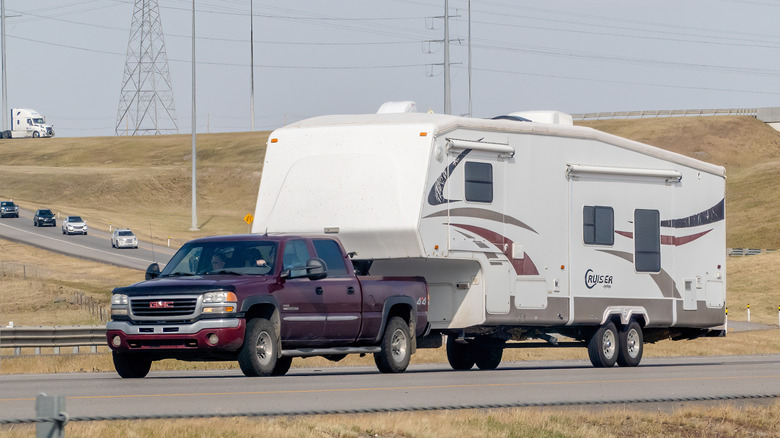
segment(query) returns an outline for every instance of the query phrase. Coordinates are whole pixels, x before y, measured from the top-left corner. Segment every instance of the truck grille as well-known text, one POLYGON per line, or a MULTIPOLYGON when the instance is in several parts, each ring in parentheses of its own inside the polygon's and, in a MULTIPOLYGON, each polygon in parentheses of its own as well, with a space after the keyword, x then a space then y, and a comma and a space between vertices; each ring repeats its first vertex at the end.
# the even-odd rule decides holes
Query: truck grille
POLYGON ((131 299, 131 308, 133 315, 141 317, 180 317, 192 315, 195 312, 197 304, 197 298, 180 298, 168 297, 160 298, 157 297, 153 298, 139 298, 131 299))

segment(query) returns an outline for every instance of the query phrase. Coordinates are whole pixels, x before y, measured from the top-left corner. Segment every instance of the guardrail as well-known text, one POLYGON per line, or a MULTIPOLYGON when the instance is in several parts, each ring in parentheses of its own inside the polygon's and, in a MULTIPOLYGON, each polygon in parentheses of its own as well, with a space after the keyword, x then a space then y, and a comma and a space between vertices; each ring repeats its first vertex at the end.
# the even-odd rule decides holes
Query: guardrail
POLYGON ((53 348, 54 354, 60 354, 63 347, 71 347, 74 354, 81 353, 81 347, 90 347, 90 353, 97 353, 98 346, 106 346, 106 326, 58 326, 26 327, 20 326, 18 327, 0 327, 0 348, 14 348, 14 355, 21 355, 22 348, 33 348, 36 355, 41 354, 41 348, 53 348))
POLYGON ((716 115, 739 115, 756 117, 758 112, 758 108, 732 108, 730 109, 697 109, 675 110, 652 110, 630 111, 606 112, 572 114, 573 120, 600 119, 631 118, 654 117, 691 116, 716 115))
POLYGON ((727 248, 727 256, 741 256, 758 255, 764 253, 768 253, 778 251, 775 249, 766 249, 732 248, 727 248))

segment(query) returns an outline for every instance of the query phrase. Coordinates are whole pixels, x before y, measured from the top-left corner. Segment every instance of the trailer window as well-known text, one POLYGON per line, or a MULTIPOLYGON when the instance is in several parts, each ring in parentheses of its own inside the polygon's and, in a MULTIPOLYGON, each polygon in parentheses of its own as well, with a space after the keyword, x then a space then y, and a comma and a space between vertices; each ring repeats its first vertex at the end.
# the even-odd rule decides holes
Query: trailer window
POLYGON ((338 245, 335 241, 326 239, 318 239, 313 241, 314 246, 318 257, 324 260, 327 268, 328 277, 342 277, 347 276, 348 272, 346 266, 343 255, 338 245))
POLYGON ((661 265, 660 258, 660 215, 658 210, 645 210, 637 209, 634 213, 635 268, 637 272, 660 272, 661 265))
POLYGON ((467 162, 465 165, 465 197, 467 201, 491 203, 493 199, 493 194, 492 165, 488 163, 467 162))
POLYGON ((612 207, 596 206, 584 206, 583 211, 583 239, 585 244, 613 246, 614 242, 614 211, 612 207))

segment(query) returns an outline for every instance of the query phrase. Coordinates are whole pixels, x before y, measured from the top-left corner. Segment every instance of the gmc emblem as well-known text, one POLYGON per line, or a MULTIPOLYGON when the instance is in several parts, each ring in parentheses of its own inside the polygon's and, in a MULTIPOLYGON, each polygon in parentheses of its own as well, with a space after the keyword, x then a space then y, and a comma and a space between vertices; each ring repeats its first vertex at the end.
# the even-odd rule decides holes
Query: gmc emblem
POLYGON ((172 301, 158 301, 154 302, 150 302, 149 305, 150 308, 170 308, 174 307, 174 305, 172 301))

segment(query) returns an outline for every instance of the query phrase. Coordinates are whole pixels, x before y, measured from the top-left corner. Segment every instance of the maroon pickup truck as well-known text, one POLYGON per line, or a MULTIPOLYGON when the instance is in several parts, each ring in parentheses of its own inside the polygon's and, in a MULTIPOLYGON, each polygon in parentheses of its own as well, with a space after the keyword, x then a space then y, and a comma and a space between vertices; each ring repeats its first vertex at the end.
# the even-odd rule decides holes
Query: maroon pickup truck
POLYGON ((336 361, 351 353, 373 354, 380 372, 404 372, 417 346, 416 339, 429 331, 427 286, 423 278, 356 276, 351 260, 338 241, 330 237, 238 235, 201 238, 188 242, 172 258, 161 272, 157 264, 149 265, 145 281, 112 290, 111 320, 107 325, 107 339, 118 375, 125 378, 142 378, 148 374, 152 361, 169 358, 192 361, 237 360, 245 376, 283 375, 288 371, 293 357, 318 355, 336 361))

